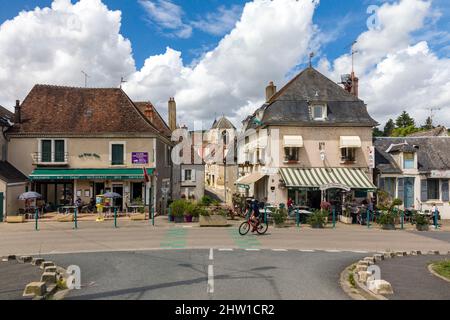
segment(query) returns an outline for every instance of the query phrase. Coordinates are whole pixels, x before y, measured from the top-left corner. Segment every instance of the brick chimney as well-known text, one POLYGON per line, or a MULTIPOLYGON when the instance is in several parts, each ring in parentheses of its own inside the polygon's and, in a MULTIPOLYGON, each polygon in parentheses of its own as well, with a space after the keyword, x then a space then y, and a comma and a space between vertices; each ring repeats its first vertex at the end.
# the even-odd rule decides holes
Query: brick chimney
POLYGON ((151 105, 147 105, 144 111, 145 116, 149 119, 152 124, 154 121, 154 111, 152 106, 151 105))
POLYGON ((354 72, 352 72, 351 77, 352 81, 352 85, 350 93, 357 97, 358 97, 359 93, 359 79, 360 78, 356 77, 354 72))
POLYGON ((276 89, 277 89, 272 80, 266 88, 266 102, 268 102, 272 96, 276 94, 276 89))
POLYGON ((18 100, 16 100, 16 103, 14 117, 14 122, 17 123, 21 123, 21 110, 20 101, 18 100))
POLYGON ((171 131, 177 130, 176 129, 176 103, 174 98, 172 96, 169 100, 168 105, 168 124, 171 131))

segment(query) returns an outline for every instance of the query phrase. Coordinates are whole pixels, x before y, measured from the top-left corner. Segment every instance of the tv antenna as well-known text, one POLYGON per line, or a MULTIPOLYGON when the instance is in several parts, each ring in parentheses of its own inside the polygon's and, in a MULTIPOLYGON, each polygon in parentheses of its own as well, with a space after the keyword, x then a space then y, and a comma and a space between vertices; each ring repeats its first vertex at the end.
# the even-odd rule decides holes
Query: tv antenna
POLYGON ((309 55, 309 67, 312 67, 312 60, 315 55, 314 51, 313 53, 312 51, 309 55))
POLYGON ((354 73, 354 57, 356 53, 357 55, 358 51, 354 49, 355 44, 356 46, 357 40, 356 40, 350 45, 351 49, 352 63, 352 73, 354 73))
POLYGON ((121 77, 120 86, 120 88, 122 88, 122 84, 127 82, 128 81, 124 80, 124 77, 121 77))
POLYGON ((84 75, 85 79, 85 89, 87 86, 87 81, 90 76, 85 72, 83 70, 80 72, 84 75))
POLYGON ((435 107, 431 107, 426 109, 430 111, 430 118, 432 123, 433 123, 433 119, 435 114, 434 115, 434 111, 439 111, 442 109, 440 108, 435 107))

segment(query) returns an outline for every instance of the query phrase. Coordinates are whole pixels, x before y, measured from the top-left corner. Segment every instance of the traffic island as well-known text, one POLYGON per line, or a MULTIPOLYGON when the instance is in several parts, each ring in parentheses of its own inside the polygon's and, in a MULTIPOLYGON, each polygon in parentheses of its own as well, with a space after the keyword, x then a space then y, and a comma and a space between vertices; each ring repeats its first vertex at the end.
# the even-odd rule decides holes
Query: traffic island
POLYGON ((450 260, 445 260, 443 261, 436 262, 428 265, 428 269, 430 273, 439 278, 445 281, 450 283, 450 260))

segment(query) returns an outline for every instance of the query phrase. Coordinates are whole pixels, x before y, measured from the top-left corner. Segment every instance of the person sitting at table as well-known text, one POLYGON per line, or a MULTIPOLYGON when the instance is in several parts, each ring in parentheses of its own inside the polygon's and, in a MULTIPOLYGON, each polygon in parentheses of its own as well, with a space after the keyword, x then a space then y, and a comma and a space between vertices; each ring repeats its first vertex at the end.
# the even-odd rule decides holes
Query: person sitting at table
POLYGON ((78 212, 80 212, 83 204, 82 199, 79 197, 77 197, 77 199, 74 204, 75 208, 76 206, 78 210, 78 212))

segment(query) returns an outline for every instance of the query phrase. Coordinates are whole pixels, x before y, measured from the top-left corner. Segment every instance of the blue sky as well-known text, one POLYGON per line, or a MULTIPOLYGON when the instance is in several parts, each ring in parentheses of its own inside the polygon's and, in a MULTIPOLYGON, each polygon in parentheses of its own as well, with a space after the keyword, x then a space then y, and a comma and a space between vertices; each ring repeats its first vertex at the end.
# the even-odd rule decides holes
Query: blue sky
POLYGON ((309 52, 313 50, 317 53, 312 64, 331 79, 338 82, 341 74, 350 72, 351 64, 348 55, 352 41, 358 38, 358 53, 355 63, 361 86, 361 94, 374 118, 382 123, 406 109, 421 122, 428 116, 426 107, 442 107, 442 122, 450 127, 450 4, 450 0, 321 0, 317 7, 311 4, 315 0, 300 0, 302 5, 297 5, 296 0, 247 0, 56 0, 0 0, 0 104, 11 107, 16 99, 23 99, 35 83, 45 83, 75 86, 84 86, 84 79, 79 71, 87 70, 90 75, 90 86, 117 86, 123 76, 129 81, 123 86, 133 99, 150 100, 165 114, 168 97, 176 97, 181 118, 193 117, 210 120, 221 112, 237 123, 263 103, 265 85, 272 80, 280 88, 297 72, 306 66, 309 52), (367 21, 371 14, 366 11, 372 4, 382 8, 384 25, 377 31, 368 30, 367 21), (34 8, 51 7, 52 3, 56 7, 45 12, 34 8), (27 16, 17 17, 22 10, 27 16), (117 10, 121 12, 121 18, 114 14, 117 10))
MULTIPOLYGON (((205 50, 213 48, 222 38, 224 34, 214 35, 195 29, 190 37, 186 39, 171 36, 169 30, 161 30, 156 24, 149 22, 148 14, 138 0, 103 0, 110 10, 120 10, 122 14, 122 24, 121 33, 127 38, 131 40, 133 52, 137 68, 141 67, 147 57, 164 52, 167 46, 181 51, 184 62, 188 64, 201 55, 205 50)), ((315 13, 313 21, 324 33, 333 33, 333 39, 322 47, 322 51, 331 61, 349 51, 348 47, 357 36, 367 29, 366 22, 369 15, 365 12, 370 4, 380 4, 394 1, 372 0, 348 0, 344 1, 330 0, 322 0, 315 13)), ((190 21, 204 18, 208 13, 215 12, 221 6, 228 8, 234 5, 242 8, 247 1, 241 0, 173 0, 172 2, 183 9, 183 20, 190 21)), ((37 6, 42 8, 51 5, 52 0, 0 0, 0 24, 6 20, 14 18, 21 10, 32 10, 37 6)), ((434 7, 445 13, 450 11, 450 1, 444 0, 434 0, 434 7)), ((450 30, 450 21, 448 16, 439 19, 433 29, 450 30)), ((450 53, 438 51, 449 44, 447 43, 439 43, 436 38, 431 46, 441 55, 450 53)))

